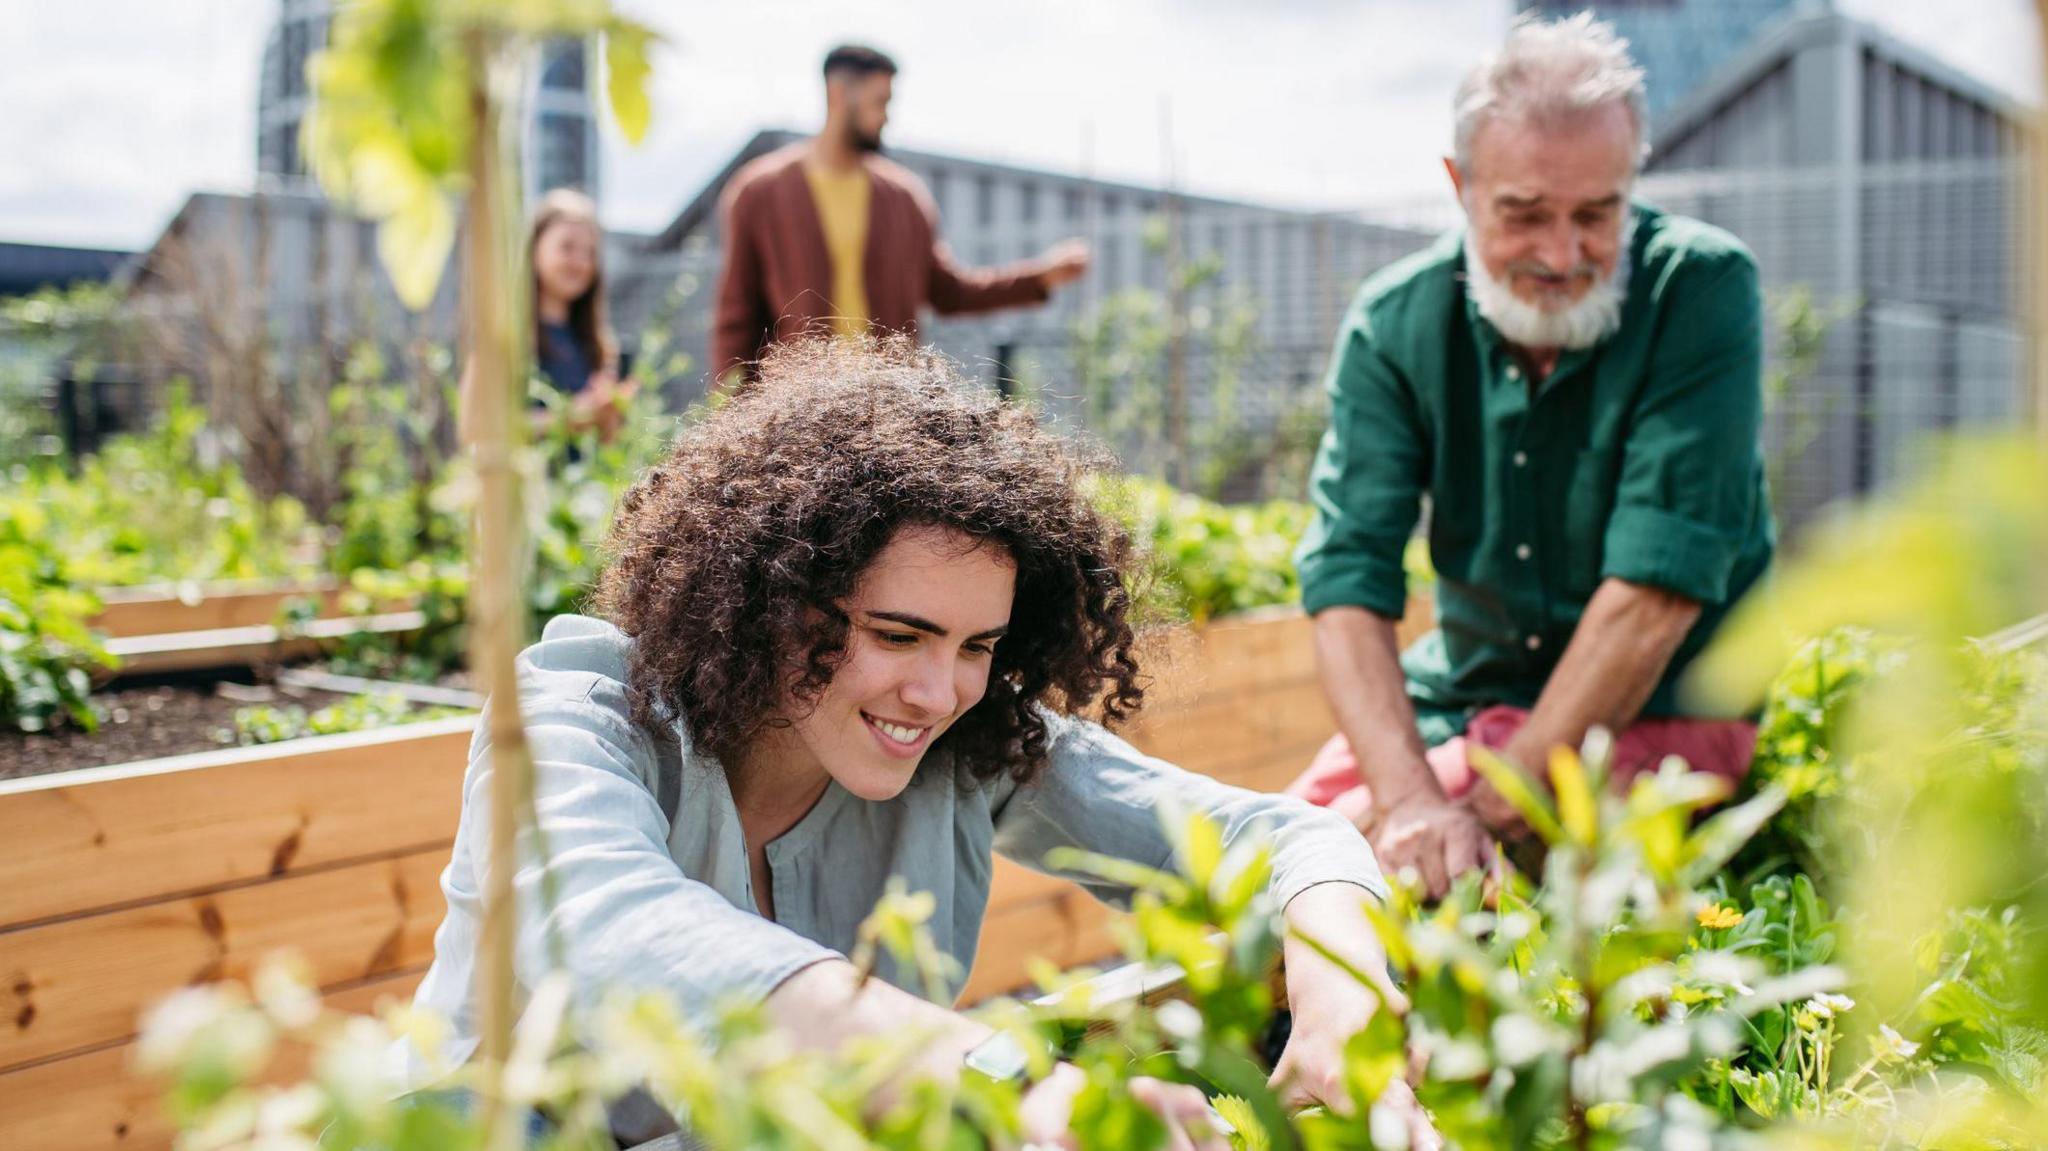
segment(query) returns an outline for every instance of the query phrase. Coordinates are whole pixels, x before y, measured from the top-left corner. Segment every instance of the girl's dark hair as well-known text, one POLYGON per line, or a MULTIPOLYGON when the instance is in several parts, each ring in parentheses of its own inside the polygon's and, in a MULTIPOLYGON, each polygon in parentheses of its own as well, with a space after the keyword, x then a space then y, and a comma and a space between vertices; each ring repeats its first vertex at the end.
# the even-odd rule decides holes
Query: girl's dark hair
POLYGON ((1041 706, 1069 713, 1093 706, 1108 723, 1124 719, 1143 703, 1124 576, 1132 545, 1123 529, 1092 507, 1081 487, 1098 460, 1042 426, 1032 414, 972 387, 942 356, 895 337, 854 342, 811 339, 777 346, 762 361, 760 380, 710 417, 681 433, 670 456, 626 493, 608 541, 611 558, 598 588, 597 610, 634 639, 629 675, 636 721, 652 726, 681 719, 695 746, 733 769, 763 728, 786 721, 784 701, 814 706, 844 657, 850 622, 840 605, 884 546, 905 526, 942 526, 1004 551, 1016 565, 1016 588, 1008 634, 996 648, 986 695, 939 738, 959 768, 981 778, 1031 779, 1046 761, 1048 737, 1041 706))
MULTIPOLYGON (((534 259, 541 236, 556 223, 571 223, 589 227, 597 241, 593 259, 593 275, 589 287, 569 305, 567 327, 592 368, 616 368, 618 361, 617 343, 608 323, 602 255, 603 233, 592 198, 574 189, 558 188, 544 194, 530 228, 527 243, 527 266, 534 270, 533 294, 537 304, 539 292, 538 272, 534 259)), ((542 352, 540 324, 535 323, 535 356, 542 352)))

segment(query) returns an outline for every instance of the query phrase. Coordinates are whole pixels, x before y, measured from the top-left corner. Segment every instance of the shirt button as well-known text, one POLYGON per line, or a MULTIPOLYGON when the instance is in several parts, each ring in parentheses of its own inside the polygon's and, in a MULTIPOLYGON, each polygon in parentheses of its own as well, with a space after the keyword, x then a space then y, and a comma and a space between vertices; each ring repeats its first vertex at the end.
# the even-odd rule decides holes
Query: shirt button
POLYGON ((1507 378, 1512 381, 1521 379, 1521 374, 1519 368, 1511 364, 1506 371, 1507 378))
POLYGON ((1517 558, 1524 561, 1530 559, 1532 552, 1531 546, 1525 543, 1517 546, 1515 552, 1517 558))
POLYGON ((1528 650, 1533 652, 1539 650, 1543 644, 1540 636, 1535 634, 1530 634, 1525 639, 1525 646, 1528 650))
POLYGON ((1525 467, 1527 463, 1527 457, 1526 452, 1520 451, 1516 451, 1512 457, 1514 466, 1518 468, 1525 467))

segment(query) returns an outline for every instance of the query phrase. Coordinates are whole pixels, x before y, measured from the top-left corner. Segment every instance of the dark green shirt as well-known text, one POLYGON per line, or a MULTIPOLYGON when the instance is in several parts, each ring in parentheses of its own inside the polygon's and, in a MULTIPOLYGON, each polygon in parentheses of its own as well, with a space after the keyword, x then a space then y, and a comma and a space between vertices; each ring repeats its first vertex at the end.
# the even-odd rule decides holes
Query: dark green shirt
POLYGON ((1568 352, 1535 391, 1464 289, 1462 232, 1382 271, 1363 285, 1339 334, 1327 383, 1334 411, 1309 482, 1316 515, 1296 554, 1307 611, 1349 604, 1398 618, 1406 596, 1401 553, 1429 496, 1428 542, 1437 572, 1438 630, 1412 646, 1402 659, 1426 738, 1434 744, 1461 730, 1472 709, 1494 703, 1532 707, 1598 584, 1609 576, 1666 589, 1705 607, 1644 709, 1647 715, 1679 714, 1673 683, 1727 611, 1767 568, 1775 544, 1760 442, 1763 327, 1756 264, 1738 240, 1713 227, 1637 204, 1630 280, 1619 331, 1593 349, 1568 352))

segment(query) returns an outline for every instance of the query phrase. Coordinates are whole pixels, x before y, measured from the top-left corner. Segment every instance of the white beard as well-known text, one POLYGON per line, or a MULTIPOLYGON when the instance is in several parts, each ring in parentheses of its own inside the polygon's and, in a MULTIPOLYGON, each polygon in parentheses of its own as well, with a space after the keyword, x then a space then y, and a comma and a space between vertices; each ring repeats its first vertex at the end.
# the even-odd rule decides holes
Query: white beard
POLYGON ((1594 347, 1619 330, 1622 309, 1627 297, 1635 216, 1631 212, 1618 242, 1619 255, 1613 272, 1593 284, 1584 298, 1559 311, 1545 310, 1514 295, 1506 282, 1492 278, 1469 241, 1465 244, 1464 262, 1468 288, 1480 313, 1507 341, 1522 347, 1574 350, 1594 347))

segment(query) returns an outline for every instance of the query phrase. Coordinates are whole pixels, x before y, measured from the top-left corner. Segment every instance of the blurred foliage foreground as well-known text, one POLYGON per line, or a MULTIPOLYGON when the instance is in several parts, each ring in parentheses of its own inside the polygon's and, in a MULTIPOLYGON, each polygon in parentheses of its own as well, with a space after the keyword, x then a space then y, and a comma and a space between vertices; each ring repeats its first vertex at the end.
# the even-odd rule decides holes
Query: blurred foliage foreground
MULTIPOLYGON (((1133 882, 1142 891, 1126 930, 1129 956, 1186 971, 1178 999, 1155 1005, 1093 1001, 1076 974, 1042 973, 1049 1001, 982 1008, 991 1024, 1040 1036, 1087 1072, 1073 1132, 1078 1147, 1138 1151, 1164 1145, 1165 1131, 1122 1087, 1137 1074, 1195 1083, 1212 1095, 1241 1149, 1401 1147, 1406 1135, 1375 1104, 1394 1076, 1405 1076, 1455 1147, 2038 1147, 2048 1142, 2048 736, 2042 644, 1999 628, 2041 612, 2048 537, 2048 465, 2026 444, 1961 445, 1916 488, 1836 522, 1734 621, 1695 674, 1695 689, 1722 703, 1764 703, 1758 759, 1741 796, 1673 761, 1620 794, 1605 786, 1606 736, 1552 757, 1540 788, 1497 762, 1484 766, 1550 847, 1540 876, 1511 876, 1489 897, 1475 878, 1434 908, 1405 894, 1370 910, 1406 1000, 1386 1006, 1348 1048, 1348 1105, 1287 1115, 1267 1087, 1258 1047, 1271 1015, 1281 922, 1265 898, 1265 849, 1224 854, 1218 832, 1198 818, 1164 813, 1180 850, 1171 873, 1081 855, 1049 862, 1133 882)), ((1019 1145, 1016 1087, 978 1081, 918 1084, 878 1109, 876 1089, 919 1052, 919 1035, 879 1037, 835 1054, 791 1054, 743 1004, 714 1020, 682 1020, 661 996, 574 987, 558 969, 535 987, 506 1082, 522 1104, 550 1116, 550 1147, 604 1147, 603 1100, 643 1083, 708 1147, 951 1150, 1019 1145)), ((330 1016, 284 960, 252 984, 188 990, 155 1013, 142 1046, 193 1146, 467 1147, 481 1136, 465 1109, 439 1095, 393 1101, 378 1069, 394 1037, 431 1041, 441 1024, 397 1008, 376 1019, 330 1016), (256 1086, 272 1058, 303 1044, 315 1048, 312 1076, 292 1086, 256 1086)), ((931 897, 897 890, 875 910, 858 963, 886 954, 939 995, 953 983, 922 930, 931 897)))

